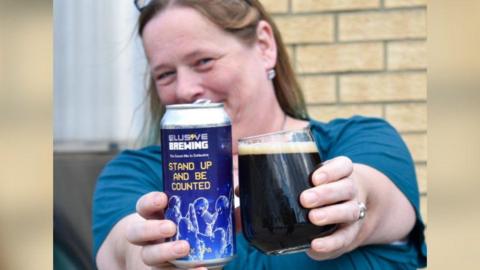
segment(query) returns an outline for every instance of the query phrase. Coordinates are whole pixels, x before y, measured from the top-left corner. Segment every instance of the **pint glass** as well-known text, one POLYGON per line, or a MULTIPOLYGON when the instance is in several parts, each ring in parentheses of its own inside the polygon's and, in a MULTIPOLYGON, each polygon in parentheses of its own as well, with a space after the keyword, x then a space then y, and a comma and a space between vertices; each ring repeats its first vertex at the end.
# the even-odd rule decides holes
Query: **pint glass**
POLYGON ((321 157, 309 128, 298 130, 286 131, 239 139, 239 178, 242 225, 244 236, 255 247, 265 253, 274 255, 290 253, 301 251, 308 249, 312 240, 318 237, 326 236, 335 230, 336 225, 316 226, 308 220, 308 210, 300 205, 299 198, 302 191, 312 187, 310 175, 321 163, 321 157))

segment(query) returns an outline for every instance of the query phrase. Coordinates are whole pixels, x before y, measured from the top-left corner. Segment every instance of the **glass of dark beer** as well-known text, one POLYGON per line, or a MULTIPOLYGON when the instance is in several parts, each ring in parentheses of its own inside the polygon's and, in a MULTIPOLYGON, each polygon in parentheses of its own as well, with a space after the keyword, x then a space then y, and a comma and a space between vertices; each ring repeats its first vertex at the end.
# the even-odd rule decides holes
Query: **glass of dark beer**
POLYGON ((321 157, 309 128, 298 130, 286 131, 239 139, 239 172, 240 202, 243 232, 246 239, 259 250, 270 255, 277 255, 303 251, 309 248, 312 240, 332 233, 337 225, 317 226, 311 223, 308 218, 308 209, 302 207, 299 201, 301 192, 312 187, 310 175, 322 162, 321 157))

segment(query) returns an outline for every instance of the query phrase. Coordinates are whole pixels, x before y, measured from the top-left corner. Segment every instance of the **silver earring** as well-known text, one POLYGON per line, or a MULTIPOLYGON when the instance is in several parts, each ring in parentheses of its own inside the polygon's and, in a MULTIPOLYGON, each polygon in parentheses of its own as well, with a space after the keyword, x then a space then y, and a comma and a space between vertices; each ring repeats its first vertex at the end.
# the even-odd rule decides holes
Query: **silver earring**
POLYGON ((267 77, 269 80, 273 80, 275 78, 276 74, 275 70, 272 68, 273 69, 269 69, 267 72, 267 77))

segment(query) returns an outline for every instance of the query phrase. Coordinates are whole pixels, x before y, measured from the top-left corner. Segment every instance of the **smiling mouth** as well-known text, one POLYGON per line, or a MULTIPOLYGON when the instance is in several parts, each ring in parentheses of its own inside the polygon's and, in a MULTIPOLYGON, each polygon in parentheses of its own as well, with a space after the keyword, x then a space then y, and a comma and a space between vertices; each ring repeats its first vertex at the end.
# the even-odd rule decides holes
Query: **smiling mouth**
POLYGON ((199 98, 192 102, 193 103, 199 102, 200 103, 206 102, 209 103, 220 103, 224 104, 226 103, 225 100, 218 100, 206 97, 203 97, 199 98))

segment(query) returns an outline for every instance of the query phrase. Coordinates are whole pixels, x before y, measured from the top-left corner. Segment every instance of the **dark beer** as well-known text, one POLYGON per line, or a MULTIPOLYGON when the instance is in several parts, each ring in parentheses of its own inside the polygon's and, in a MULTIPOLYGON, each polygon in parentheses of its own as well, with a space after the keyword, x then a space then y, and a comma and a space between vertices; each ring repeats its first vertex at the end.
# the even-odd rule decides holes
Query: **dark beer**
POLYGON ((332 233, 337 225, 317 226, 308 221, 308 210, 300 205, 299 199, 300 193, 311 187, 310 175, 321 162, 320 156, 314 142, 291 142, 287 143, 268 143, 240 146, 239 151, 239 177, 242 223, 243 233, 248 241, 263 252, 269 254, 282 254, 308 249, 312 240, 332 233))

